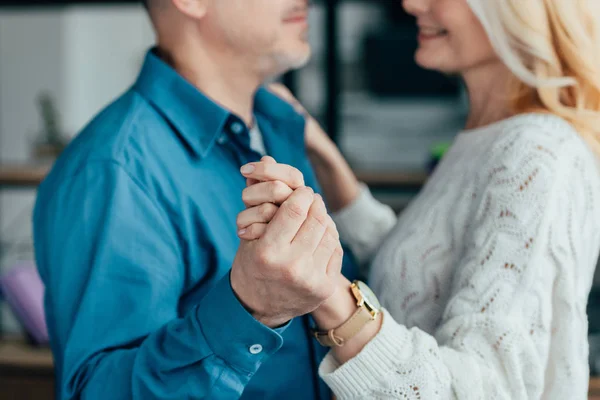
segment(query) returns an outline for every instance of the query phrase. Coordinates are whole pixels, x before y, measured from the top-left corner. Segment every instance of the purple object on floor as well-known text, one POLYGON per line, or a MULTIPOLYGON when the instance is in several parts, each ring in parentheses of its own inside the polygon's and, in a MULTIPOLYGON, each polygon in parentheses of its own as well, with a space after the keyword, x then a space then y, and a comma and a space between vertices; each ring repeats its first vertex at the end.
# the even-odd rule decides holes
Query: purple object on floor
POLYGON ((43 305, 44 287, 34 263, 30 262, 24 262, 11 268, 5 273, 0 276, 0 290, 18 320, 22 323, 26 330, 38 344, 46 344, 49 340, 43 305))

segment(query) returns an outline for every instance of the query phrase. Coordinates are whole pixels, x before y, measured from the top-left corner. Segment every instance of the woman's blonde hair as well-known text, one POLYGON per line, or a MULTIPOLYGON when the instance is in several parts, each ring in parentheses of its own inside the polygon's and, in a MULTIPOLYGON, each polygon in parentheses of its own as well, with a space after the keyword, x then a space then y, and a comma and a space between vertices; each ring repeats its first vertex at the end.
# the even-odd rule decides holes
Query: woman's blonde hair
POLYGON ((586 140, 596 153, 600 154, 600 0, 468 0, 471 8, 482 24, 496 52, 515 77, 510 93, 510 100, 514 112, 543 111, 552 113, 570 122, 586 140))

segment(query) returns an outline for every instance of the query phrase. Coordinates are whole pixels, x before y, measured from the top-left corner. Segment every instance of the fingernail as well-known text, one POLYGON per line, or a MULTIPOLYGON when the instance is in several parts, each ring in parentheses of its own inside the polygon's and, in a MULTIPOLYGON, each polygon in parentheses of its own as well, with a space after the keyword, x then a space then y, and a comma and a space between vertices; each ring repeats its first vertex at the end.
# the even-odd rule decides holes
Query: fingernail
POLYGON ((247 231, 247 229, 242 229, 238 231, 238 235, 241 236, 243 236, 247 231))
POLYGON ((241 169, 241 173, 244 174, 250 174, 255 171, 255 166, 251 164, 246 164, 248 165, 244 165, 241 169))

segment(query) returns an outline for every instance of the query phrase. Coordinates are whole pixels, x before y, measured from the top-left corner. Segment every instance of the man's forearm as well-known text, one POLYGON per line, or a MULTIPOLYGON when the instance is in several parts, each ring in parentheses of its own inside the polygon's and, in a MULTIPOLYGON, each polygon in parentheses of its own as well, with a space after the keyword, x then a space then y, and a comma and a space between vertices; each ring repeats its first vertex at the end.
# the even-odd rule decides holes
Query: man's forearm
POLYGON ((213 354, 200 336, 194 338, 188 326, 190 321, 178 320, 164 327, 159 331, 149 336, 140 347, 128 349, 115 349, 97 355, 80 368, 69 390, 63 393, 65 399, 78 398, 93 400, 162 400, 188 398, 230 399, 239 398, 250 379, 246 374, 236 370, 213 354))
POLYGON ((92 322, 78 325, 71 337, 64 352, 63 399, 82 398, 94 400, 107 399, 121 400, 130 399, 139 400, 195 398, 226 399, 239 398, 252 377, 263 363, 281 347, 283 340, 279 334, 261 324, 248 314, 233 293, 227 275, 192 309, 182 318, 172 320, 147 336, 140 343, 138 338, 128 337, 128 328, 125 321, 104 321, 115 327, 110 339, 100 337, 90 343, 92 322), (262 343, 263 347, 260 352, 249 352, 248 343, 262 343))

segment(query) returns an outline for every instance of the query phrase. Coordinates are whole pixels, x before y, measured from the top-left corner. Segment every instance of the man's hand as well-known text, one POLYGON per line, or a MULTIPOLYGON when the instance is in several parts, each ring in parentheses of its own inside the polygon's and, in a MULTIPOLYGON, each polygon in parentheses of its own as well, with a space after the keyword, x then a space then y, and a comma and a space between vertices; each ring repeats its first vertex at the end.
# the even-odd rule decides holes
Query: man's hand
POLYGON ((332 230, 332 223, 322 199, 309 188, 303 186, 303 179, 298 179, 297 169, 279 164, 261 162, 252 164, 253 168, 246 169, 245 177, 260 182, 248 187, 244 192, 244 201, 250 208, 239 215, 238 224, 242 231, 256 233, 253 238, 242 241, 232 267, 231 276, 232 288, 241 301, 258 320, 270 327, 280 326, 295 317, 312 312, 333 294, 336 287, 335 282, 340 275, 343 253, 336 230, 332 230), (274 176, 280 183, 277 190, 267 185, 274 176), (287 190, 283 190, 283 181, 287 186, 287 190), (252 228, 257 223, 260 229, 252 228), (243 221, 250 223, 246 228, 243 221))

